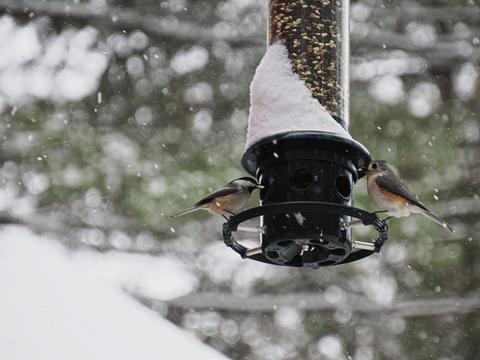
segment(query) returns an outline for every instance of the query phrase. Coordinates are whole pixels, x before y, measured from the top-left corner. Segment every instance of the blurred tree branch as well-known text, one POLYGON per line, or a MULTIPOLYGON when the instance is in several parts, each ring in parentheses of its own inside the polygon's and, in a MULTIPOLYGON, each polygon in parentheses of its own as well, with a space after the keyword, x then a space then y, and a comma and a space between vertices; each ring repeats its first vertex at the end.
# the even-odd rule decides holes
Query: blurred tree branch
MULTIPOLYGON (((214 26, 206 26, 190 21, 182 20, 174 16, 146 15, 134 10, 115 8, 111 6, 101 6, 82 3, 78 4, 55 1, 42 2, 31 0, 0 0, 0 9, 12 14, 26 14, 45 15, 53 18, 70 19, 84 22, 97 26, 102 26, 119 30, 140 30, 151 36, 160 40, 173 39, 189 42, 210 43, 221 40, 227 41, 233 45, 253 45, 262 46, 265 42, 263 33, 256 33, 245 35, 232 23, 222 27, 221 31, 214 26)), ((377 48, 399 49, 418 54, 428 58, 430 63, 437 66, 446 63, 452 65, 456 59, 480 59, 480 49, 475 48, 463 37, 455 37, 449 36, 449 40, 440 39, 430 46, 424 46, 414 41, 408 35, 394 33, 385 29, 380 29, 373 25, 354 22, 352 28, 352 44, 377 48)), ((457 19, 464 22, 464 16, 471 18, 478 18, 479 8, 475 6, 469 7, 456 6, 449 9, 422 7, 416 5, 398 9, 382 9, 374 10, 375 14, 402 16, 409 16, 413 19, 432 20, 440 19, 445 20, 457 19)))
POLYGON ((385 49, 396 49, 405 51, 411 54, 415 54, 420 55, 428 59, 431 64, 437 66, 447 63, 451 63, 459 59, 479 60, 480 56, 480 49, 473 47, 467 39, 458 37, 449 36, 449 41, 441 37, 431 44, 423 44, 419 42, 407 35, 395 33, 387 30, 378 28, 374 25, 362 23, 353 23, 351 34, 352 45, 357 46, 370 46, 376 48, 382 47, 385 49))
POLYGON ((448 6, 437 7, 431 6, 420 6, 418 2, 405 2, 400 7, 390 8, 386 9, 386 8, 379 7, 372 9, 371 17, 383 20, 387 17, 394 19, 397 23, 400 22, 423 21, 429 22, 436 21, 459 21, 466 22, 470 21, 477 22, 480 17, 480 8, 476 5, 448 6))
POLYGON ((417 318, 474 312, 480 309, 480 297, 477 292, 464 297, 430 298, 428 299, 397 301, 387 305, 376 304, 371 300, 364 297, 350 294, 346 295, 345 301, 329 301, 320 293, 302 293, 275 295, 256 295, 245 297, 241 297, 229 294, 209 293, 200 293, 183 296, 166 302, 148 298, 136 296, 139 301, 151 307, 164 304, 174 307, 188 309, 245 312, 273 312, 280 307, 284 306, 295 307, 307 311, 351 311, 367 315, 388 315, 409 318, 417 318))
POLYGON ((57 214, 46 215, 40 214, 36 214, 29 216, 16 216, 4 211, 0 212, 0 225, 18 225, 28 227, 30 230, 40 232, 50 232, 62 235, 67 235, 71 230, 86 229, 95 229, 104 231, 123 230, 133 225, 128 220, 121 218, 114 219, 110 216, 108 221, 99 216, 100 219, 94 223, 80 219, 71 215, 67 217, 66 214, 61 215, 57 214), (74 220, 71 218, 77 218, 74 220))
POLYGON ((214 41, 225 40, 233 44, 255 44, 259 45, 264 43, 264 36, 243 36, 239 31, 216 31, 215 27, 199 25, 192 22, 180 20, 176 17, 171 15, 166 16, 146 15, 133 10, 115 8, 110 6, 100 6, 83 3, 77 4, 58 1, 50 1, 46 2, 30 0, 0 0, 0 9, 12 14, 28 14, 32 12, 36 15, 44 15, 54 18, 69 19, 86 22, 93 25, 102 26, 119 30, 140 30, 153 37, 163 40, 172 38, 178 40, 210 43, 214 41))
MULTIPOLYGON (((5 225, 15 225, 24 226, 35 232, 44 233, 53 233, 58 235, 65 236, 69 234, 73 231, 78 231, 84 229, 90 229, 99 230, 107 233, 113 231, 124 231, 130 233, 139 233, 141 230, 138 225, 127 219, 109 214, 96 213, 94 218, 90 219, 83 219, 75 215, 64 213, 61 214, 57 212, 48 215, 40 213, 27 216, 17 216, 5 211, 0 211, 0 226, 5 225)), ((480 204, 476 198, 462 198, 458 199, 436 203, 432 209, 442 217, 449 219, 480 214, 480 204)), ((108 247, 96 248, 101 251, 109 250, 115 248, 107 246, 108 247)), ((123 252, 137 252, 135 249, 129 250, 124 249, 123 252)))

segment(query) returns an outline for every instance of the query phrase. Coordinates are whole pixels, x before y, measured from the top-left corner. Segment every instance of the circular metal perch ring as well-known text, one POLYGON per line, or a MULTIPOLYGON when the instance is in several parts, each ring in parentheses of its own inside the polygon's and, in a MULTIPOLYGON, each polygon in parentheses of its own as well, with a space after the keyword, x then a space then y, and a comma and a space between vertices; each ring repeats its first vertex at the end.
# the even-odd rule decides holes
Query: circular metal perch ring
MULTIPOLYGON (((378 233, 378 237, 374 243, 375 250, 359 250, 351 253, 342 261, 337 264, 343 264, 359 260, 379 251, 388 237, 388 225, 375 214, 354 207, 325 202, 300 201, 298 202, 285 202, 261 206, 248 209, 229 218, 223 225, 223 239, 226 245, 231 248, 243 258, 247 257, 246 254, 248 249, 238 243, 233 237, 232 233, 237 231, 238 225, 253 218, 265 215, 270 215, 285 214, 299 211, 312 212, 334 215, 344 215, 361 220, 364 225, 369 226, 373 226, 378 233)), ((262 262, 277 265, 262 254, 257 254, 248 257, 250 259, 262 262)), ((289 265, 293 267, 299 265, 289 265)))

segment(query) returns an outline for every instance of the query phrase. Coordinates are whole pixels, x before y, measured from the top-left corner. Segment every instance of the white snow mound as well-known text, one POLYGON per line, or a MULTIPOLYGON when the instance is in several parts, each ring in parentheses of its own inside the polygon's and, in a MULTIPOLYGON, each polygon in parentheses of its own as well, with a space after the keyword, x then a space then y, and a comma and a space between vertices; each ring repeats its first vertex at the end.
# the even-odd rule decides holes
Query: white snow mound
POLYGON ((191 334, 179 328, 141 305, 120 289, 107 282, 96 282, 84 274, 83 270, 61 246, 22 229, 11 227, 0 232, 0 358, 12 360, 42 359, 57 360, 84 360, 107 359, 124 360, 137 359, 148 360, 171 359, 228 360, 225 356, 199 341, 191 334))
POLYGON ((302 80, 293 71, 286 47, 281 42, 276 42, 269 47, 257 68, 250 87, 250 101, 251 101, 247 135, 247 148, 266 137, 292 131, 318 131, 334 133, 347 138, 351 138, 350 134, 339 124, 333 118, 313 96, 302 80))

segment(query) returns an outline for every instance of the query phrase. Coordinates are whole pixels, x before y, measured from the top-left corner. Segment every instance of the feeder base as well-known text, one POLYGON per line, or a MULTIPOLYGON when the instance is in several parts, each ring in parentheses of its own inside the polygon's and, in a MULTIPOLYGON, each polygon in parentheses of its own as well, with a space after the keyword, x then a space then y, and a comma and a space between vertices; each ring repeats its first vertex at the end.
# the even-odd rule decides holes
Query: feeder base
MULTIPOLYGON (((298 267, 310 267, 314 268, 347 263, 361 259, 379 251, 388 237, 388 227, 386 223, 378 218, 376 214, 349 206, 330 203, 316 202, 289 202, 262 206, 249 209, 231 217, 223 226, 223 237, 225 244, 243 257, 271 264, 298 267), (324 242, 312 243, 307 244, 300 241, 293 240, 279 251, 291 252, 283 255, 292 259, 286 262, 276 262, 267 257, 266 251, 273 251, 278 244, 271 247, 248 249, 239 244, 233 237, 233 233, 238 229, 239 224, 259 216, 284 214, 292 211, 318 213, 318 214, 343 215, 361 220, 364 225, 373 226, 378 233, 378 239, 372 244, 373 250, 362 249, 351 251, 344 255, 337 254, 330 251, 336 247, 326 237, 324 242)), ((351 242, 348 249, 351 250, 351 242)))

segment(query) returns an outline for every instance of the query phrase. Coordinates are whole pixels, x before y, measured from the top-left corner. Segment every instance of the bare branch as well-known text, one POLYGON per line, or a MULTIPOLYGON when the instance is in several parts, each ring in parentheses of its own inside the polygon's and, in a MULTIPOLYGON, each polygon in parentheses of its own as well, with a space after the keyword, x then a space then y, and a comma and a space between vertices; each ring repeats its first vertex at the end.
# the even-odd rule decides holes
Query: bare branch
POLYGON ((462 59, 474 61, 480 59, 480 50, 472 46, 470 42, 462 38, 454 38, 450 35, 448 40, 442 36, 435 42, 430 45, 425 45, 417 42, 413 39, 406 35, 392 32, 384 29, 380 29, 371 24, 359 23, 353 23, 351 32, 353 45, 367 46, 379 49, 396 49, 405 51, 411 54, 415 54, 423 56, 432 65, 436 66, 444 64, 446 62, 451 62, 455 60, 462 59))
POLYGON ((72 215, 67 218, 56 214, 48 215, 37 214, 28 216, 16 216, 4 211, 0 212, 0 225, 18 225, 25 226, 34 231, 43 232, 49 232, 64 235, 73 230, 84 229, 96 229, 104 231, 123 230, 133 225, 129 222, 127 220, 118 218, 112 221, 100 223, 100 222, 94 224, 80 219, 72 220, 72 215))
MULTIPOLYGON (((262 31, 244 36, 238 24, 221 22, 207 26, 190 21, 182 20, 174 16, 146 15, 130 9, 121 9, 108 6, 93 6, 87 3, 74 4, 57 1, 42 2, 31 0, 0 0, 0 9, 12 14, 27 14, 46 15, 53 18, 70 19, 85 22, 93 25, 107 27, 118 30, 140 30, 153 37, 161 40, 172 39, 188 42, 207 43, 222 40, 227 41, 233 45, 265 46, 265 37, 262 31), (223 24, 220 30, 214 25, 223 24)), ((455 36, 442 37, 437 43, 429 47, 419 45, 406 35, 394 33, 384 29, 378 29, 374 25, 362 23, 352 23, 352 44, 371 47, 381 50, 382 46, 388 49, 398 49, 421 55, 427 59, 429 63, 436 66, 453 63, 457 59, 467 59, 474 60, 480 58, 480 49, 473 48, 466 38, 455 36)), ((443 8, 421 8, 417 6, 409 6, 401 9, 388 9, 378 10, 386 16, 392 14, 408 14, 414 18, 450 18, 453 14, 463 21, 463 16, 478 18, 479 7, 456 7, 450 11, 443 8)))
POLYGON ((307 311, 351 311, 366 315, 388 315, 409 318, 427 317, 453 314, 470 313, 480 309, 480 298, 477 293, 464 297, 436 298, 395 302, 388 305, 376 304, 370 300, 360 296, 348 295, 346 301, 329 301, 320 293, 298 293, 283 295, 257 295, 245 297, 241 297, 229 294, 209 293, 201 293, 188 295, 164 302, 157 300, 137 296, 138 300, 151 307, 164 304, 178 308, 202 310, 212 309, 219 311, 248 312, 273 312, 280 307, 284 306, 295 307, 307 311))
POLYGON ((12 14, 28 14, 32 12, 37 15, 46 15, 53 18, 70 19, 103 26, 119 30, 140 30, 153 37, 161 39, 174 39, 178 40, 210 43, 221 40, 225 40, 233 44, 239 44, 246 43, 259 45, 264 43, 264 36, 245 36, 240 32, 232 27, 230 31, 223 26, 221 31, 215 29, 215 26, 208 27, 199 25, 192 22, 182 21, 173 16, 154 16, 141 14, 135 11, 104 6, 93 5, 84 3, 77 4, 54 1, 43 2, 30 0, 0 0, 0 9, 12 14))
POLYGON ((445 6, 438 7, 428 6, 420 6, 418 2, 403 3, 400 7, 383 8, 379 7, 374 8, 371 14, 371 17, 384 20, 387 17, 394 19, 398 22, 423 21, 429 22, 438 21, 458 21, 467 22, 472 21, 477 23, 480 16, 480 9, 477 5, 445 6))
POLYGON ((1 212, 0 215, 0 225, 26 225, 26 223, 21 219, 6 212, 1 212))

